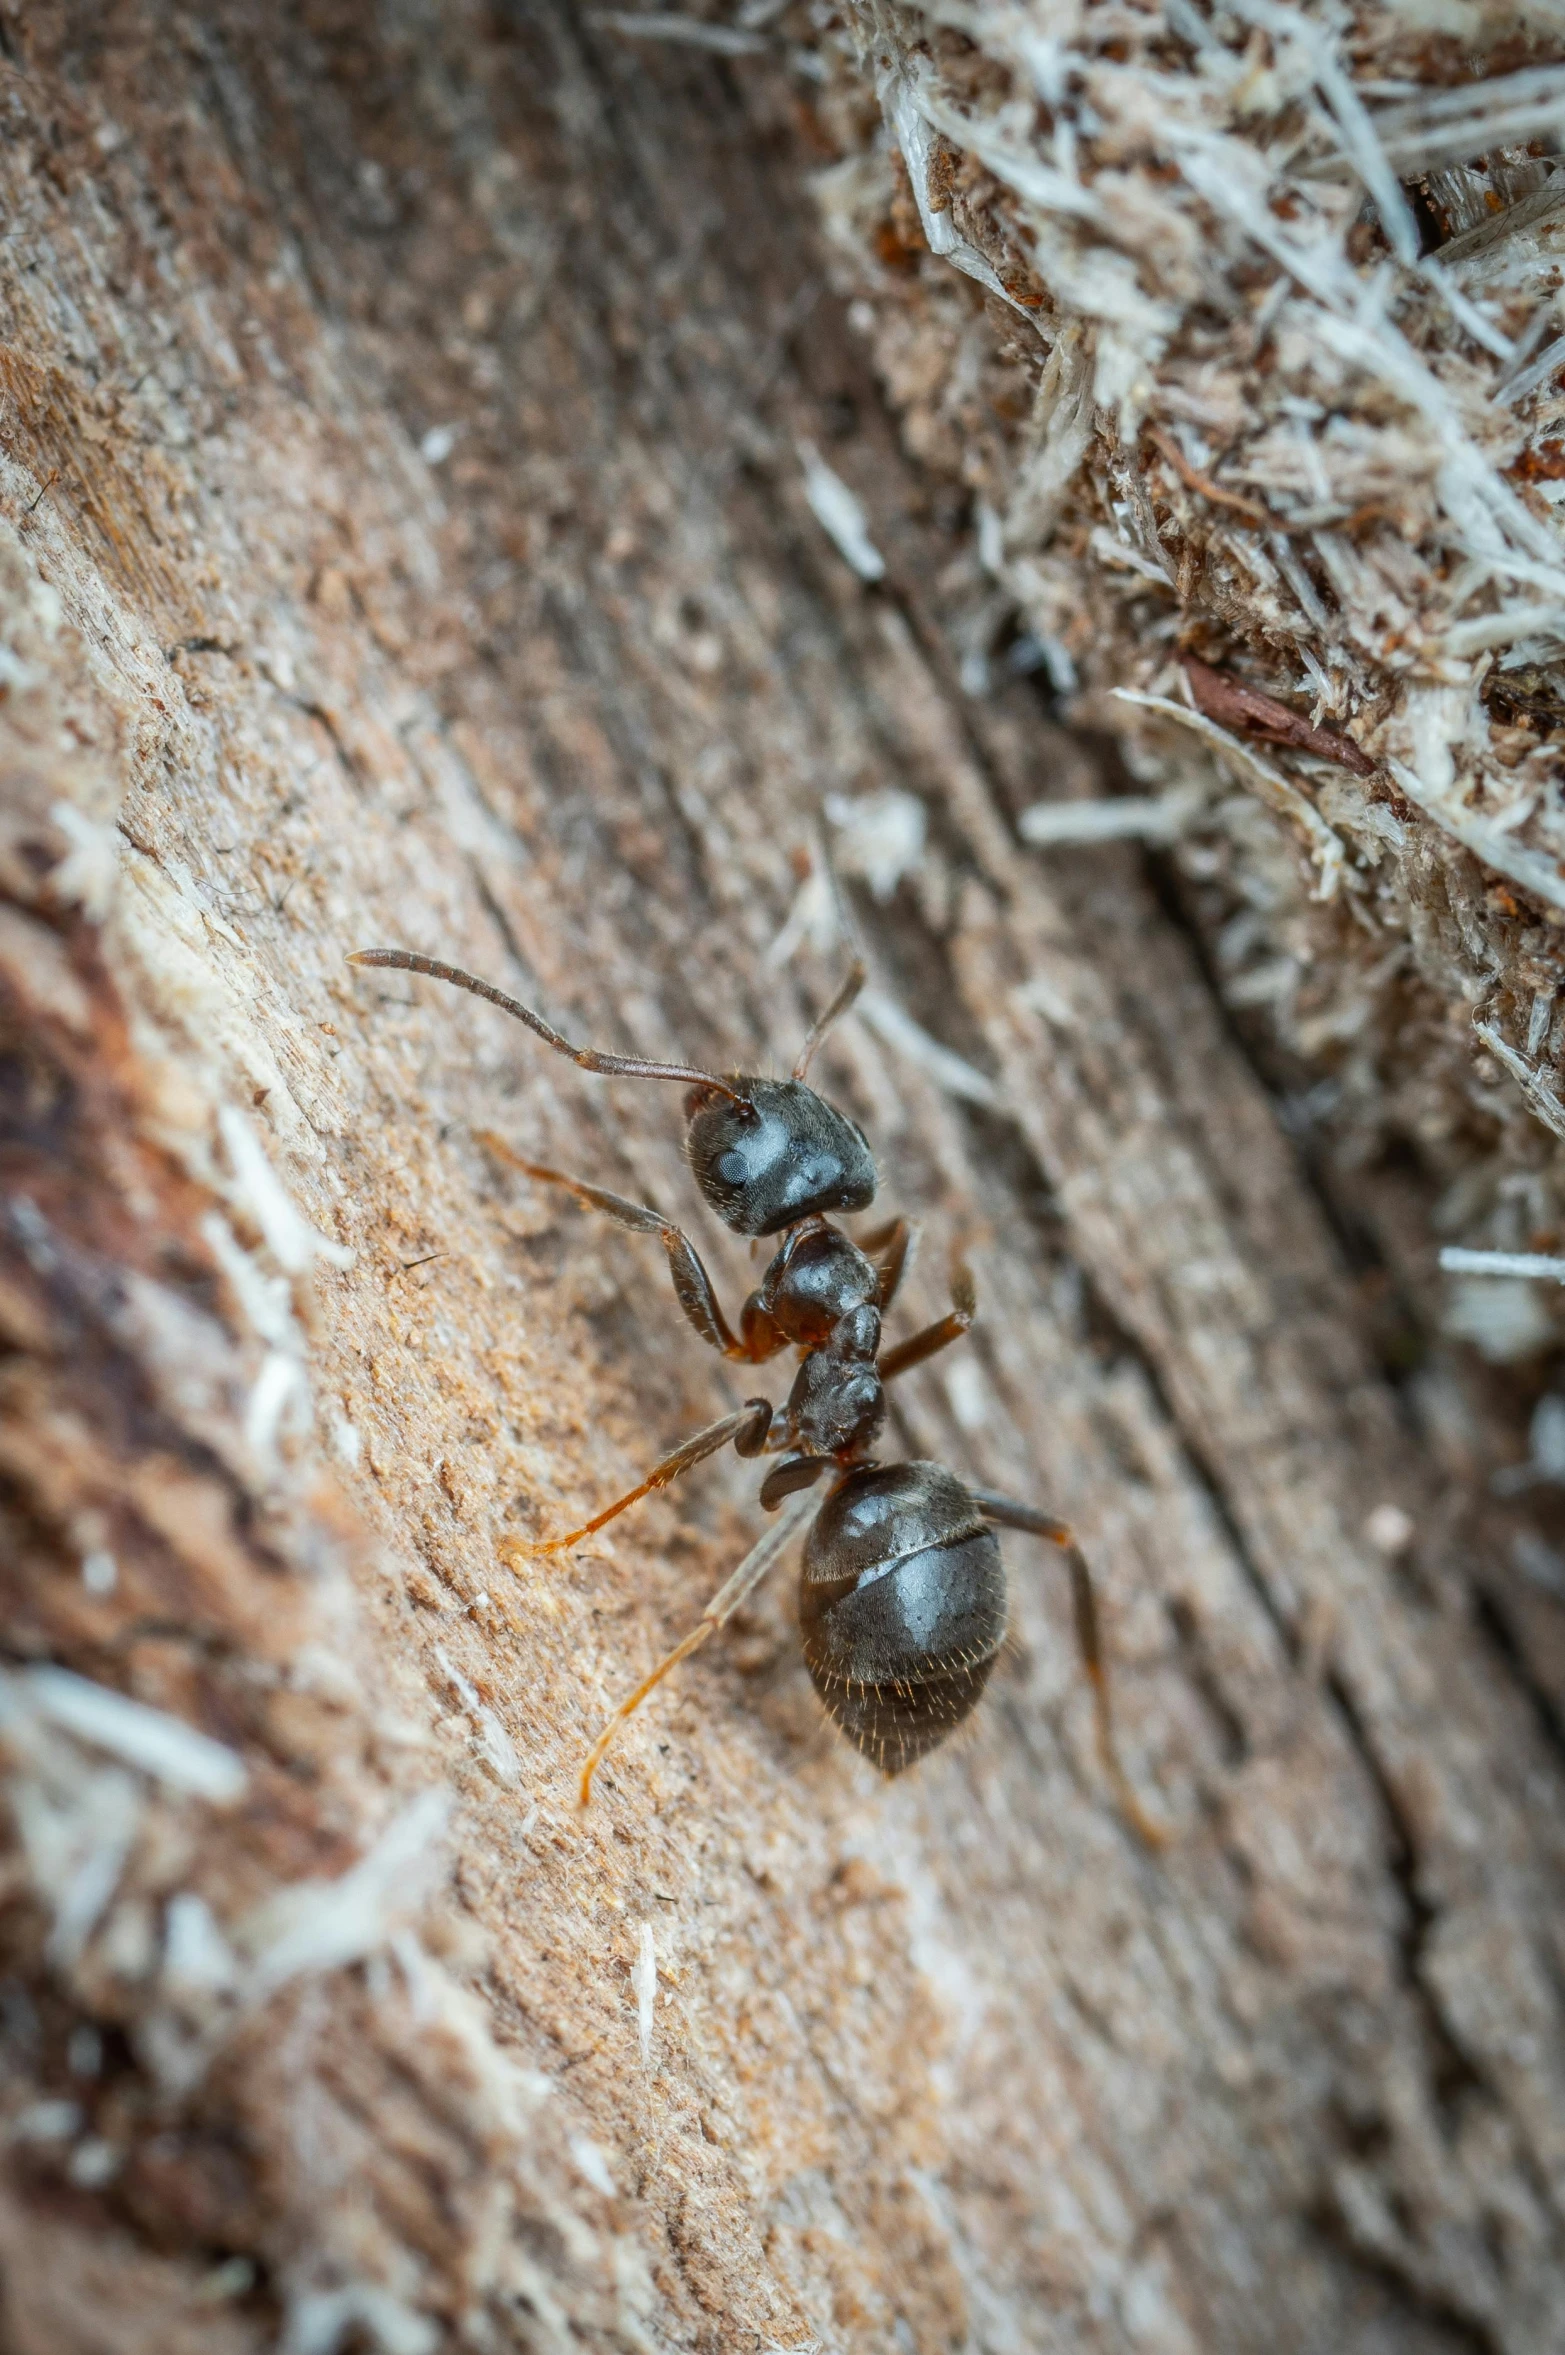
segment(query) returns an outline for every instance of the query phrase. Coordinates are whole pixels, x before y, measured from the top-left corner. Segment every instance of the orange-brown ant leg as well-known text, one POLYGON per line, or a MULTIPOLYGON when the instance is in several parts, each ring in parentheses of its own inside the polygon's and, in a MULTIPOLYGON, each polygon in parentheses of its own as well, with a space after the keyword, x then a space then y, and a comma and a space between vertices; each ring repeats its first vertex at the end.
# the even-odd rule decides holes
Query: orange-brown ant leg
POLYGON ((888 1382, 958 1340, 971 1328, 977 1313, 975 1289, 971 1272, 959 1261, 952 1273, 953 1308, 947 1315, 886 1352, 879 1358, 878 1368, 883 1382, 888 1382))
POLYGON ((707 1606, 696 1626, 650 1673, 613 1714, 584 1762, 579 1785, 579 1805, 588 1806, 594 1772, 622 1723, 631 1716, 654 1688, 677 1666, 723 1626, 774 1565, 792 1538, 814 1514, 815 1500, 808 1496, 795 1499, 772 1528, 767 1530, 707 1606))
POLYGON ((986 1519, 1048 1539, 1062 1551, 1070 1574, 1076 1635, 1083 1666, 1093 1692, 1097 1746, 1101 1764, 1113 1788, 1122 1814, 1145 1846, 1156 1851, 1167 1845, 1171 1834, 1147 1814, 1133 1788, 1119 1756, 1113 1718, 1111 1695, 1094 1585, 1088 1565, 1068 1524, 1039 1510, 993 1492, 974 1488, 970 1492, 986 1519))
POLYGON ((531 1541, 509 1538, 503 1541, 500 1550, 508 1556, 534 1557, 558 1552, 591 1535, 647 1495, 666 1486, 685 1471, 721 1450, 731 1440, 742 1457, 760 1454, 770 1430, 773 1411, 769 1401, 754 1398, 739 1409, 700 1430, 659 1461, 639 1485, 579 1527, 547 1540, 531 1541))
POLYGON ((729 1359, 757 1363, 757 1352, 733 1335, 704 1265, 685 1232, 656 1212, 546 1166, 531 1163, 491 1131, 479 1131, 478 1140, 510 1166, 535 1179, 561 1187, 585 1207, 599 1212, 630 1231, 657 1235, 665 1248, 679 1305, 699 1336, 729 1359))
POLYGON ((883 1315, 891 1305, 901 1285, 917 1235, 917 1228, 906 1217, 897 1217, 886 1225, 857 1238, 858 1246, 876 1266, 878 1278, 877 1304, 883 1315))

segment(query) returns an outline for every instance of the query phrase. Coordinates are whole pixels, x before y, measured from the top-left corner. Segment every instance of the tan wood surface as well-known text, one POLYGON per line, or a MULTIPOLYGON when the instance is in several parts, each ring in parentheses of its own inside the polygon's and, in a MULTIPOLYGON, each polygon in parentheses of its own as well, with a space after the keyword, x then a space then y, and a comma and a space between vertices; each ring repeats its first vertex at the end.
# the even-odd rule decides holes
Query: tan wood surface
POLYGON ((1019 847, 1013 812, 1081 752, 1019 684, 983 706, 961 696, 939 626, 960 516, 901 454, 822 277, 785 103, 711 58, 619 42, 568 7, 125 5, 3 15, 0 959, 6 991, 3 1529, 8 1678, 0 2276, 7 2350, 819 2349, 1000 2355, 1538 2355, 1565 2342, 1560 1751, 1545 1709, 1473 1608, 1484 1521, 1400 1414, 1318 1199, 1135 853, 1044 861, 1019 847), (754 1275, 682 1170, 678 1090, 587 1079, 471 999, 343 962, 350 947, 397 943, 467 963, 600 1046, 783 1070, 841 970, 841 946, 773 950, 832 826, 821 801, 897 790, 927 806, 925 858, 884 904, 850 883, 879 993, 971 1076, 850 1017, 817 1069, 876 1142, 886 1202, 925 1224, 898 1331, 942 1310, 951 1248, 971 1251, 983 1322, 898 1397, 897 1444, 1070 1516, 1100 1573, 1130 1770, 1176 1834, 1161 1858, 1136 1846, 1103 1787, 1054 1558, 1009 1537, 1015 1638, 969 1737, 890 1786, 830 1736, 800 1663, 786 1573, 628 1731, 581 1820, 573 1776, 605 1713, 689 1623, 759 1530, 752 1469, 726 1459, 563 1561, 508 1567, 497 1548, 601 1504, 679 1437, 748 1393, 678 1319, 657 1245, 602 1227, 505 1168, 481 1134, 668 1210, 699 1234, 731 1313, 754 1275), (202 1795, 203 1751, 146 1771, 125 1731, 83 1731, 46 1661, 194 1725, 244 1762, 244 1791, 202 1795), (866 498, 890 569, 866 590, 806 506, 798 442, 812 441, 866 498), (1414 1534, 1389 1556, 1368 1529, 1393 1504, 1414 1534))

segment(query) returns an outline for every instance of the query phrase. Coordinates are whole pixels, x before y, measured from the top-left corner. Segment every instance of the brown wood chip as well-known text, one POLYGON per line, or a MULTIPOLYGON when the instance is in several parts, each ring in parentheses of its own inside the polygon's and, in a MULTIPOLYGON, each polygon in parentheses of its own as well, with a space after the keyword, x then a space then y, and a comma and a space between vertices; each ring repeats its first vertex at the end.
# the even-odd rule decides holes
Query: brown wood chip
POLYGON ((1324 757, 1362 777, 1376 774, 1377 765, 1354 740, 1339 731, 1315 726, 1273 697, 1245 685, 1190 655, 1181 660, 1197 709, 1220 724, 1324 757))

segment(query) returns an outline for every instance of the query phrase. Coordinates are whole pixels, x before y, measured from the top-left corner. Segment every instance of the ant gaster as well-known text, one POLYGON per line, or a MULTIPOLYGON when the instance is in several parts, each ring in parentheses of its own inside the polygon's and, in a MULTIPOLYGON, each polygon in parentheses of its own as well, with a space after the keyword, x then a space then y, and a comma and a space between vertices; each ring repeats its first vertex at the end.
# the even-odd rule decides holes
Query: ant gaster
POLYGON ((789 1080, 704 1073, 691 1067, 574 1047, 525 1005, 456 967, 401 949, 356 951, 348 962, 421 974, 469 991, 521 1021, 552 1048, 593 1073, 684 1082, 688 1162, 705 1199, 734 1233, 781 1239, 734 1332, 690 1238, 655 1211, 523 1158, 490 1133, 482 1140, 505 1161, 630 1229, 662 1240, 681 1310, 702 1339, 732 1361, 759 1365, 791 1345, 801 1353, 792 1389, 781 1410, 758 1396, 684 1440, 633 1489, 577 1528, 531 1545, 509 1540, 506 1551, 536 1556, 567 1548, 731 1442, 740 1457, 776 1456, 758 1494, 767 1511, 830 1474, 825 1502, 799 1497, 728 1580, 692 1630, 619 1707, 584 1764, 579 1791, 586 1805, 594 1771, 615 1732, 655 1686, 733 1614, 807 1519, 799 1609, 805 1664, 829 1714, 855 1747, 892 1776, 943 1741, 974 1708, 993 1670, 1006 1630, 1006 1586, 995 1524, 1033 1533, 1061 1548, 1071 1577, 1077 1640, 1094 1695, 1099 1755, 1127 1819, 1149 1845, 1164 1837, 1142 1810, 1117 1758, 1092 1579, 1069 1526, 1047 1513, 967 1483, 933 1462, 878 1463, 874 1453, 885 1416, 885 1385, 964 1335, 977 1311, 970 1274, 957 1265, 950 1313, 882 1352, 882 1321, 903 1276, 913 1230, 902 1217, 855 1243, 832 1220, 867 1208, 876 1193, 875 1163, 861 1129, 805 1083, 816 1048, 864 985, 860 961, 811 1030, 789 1080))

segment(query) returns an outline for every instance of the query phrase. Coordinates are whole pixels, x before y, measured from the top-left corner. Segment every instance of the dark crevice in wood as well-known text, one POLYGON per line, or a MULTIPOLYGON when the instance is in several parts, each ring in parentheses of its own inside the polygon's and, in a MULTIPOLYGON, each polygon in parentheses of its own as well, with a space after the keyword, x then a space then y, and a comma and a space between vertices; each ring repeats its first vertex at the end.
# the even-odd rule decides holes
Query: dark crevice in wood
MULTIPOLYGON (((1311 2220, 1320 2237, 1368 2280, 1375 2281, 1409 2320, 1440 2332, 1447 2355, 1507 2355, 1506 2342, 1481 2320, 1464 2312, 1387 2256, 1364 2248, 1332 2201, 1325 2200, 1316 2207, 1311 2220)), ((1428 2355, 1436 2355, 1425 2338, 1422 2343, 1428 2355)))
POLYGON ((1474 1621, 1513 1682, 1530 1704, 1540 1736, 1558 1763, 1565 1768, 1565 1719, 1556 1696, 1543 1686, 1529 1668, 1528 1659, 1505 1608, 1503 1593, 1486 1583, 1482 1571, 1475 1573, 1471 1591, 1474 1621))
MULTIPOLYGON (((1194 913, 1184 881, 1168 854, 1147 850, 1141 861, 1149 890, 1170 927, 1183 939, 1203 980, 1219 1027, 1275 1108, 1279 1135, 1287 1139, 1295 1168, 1316 1205, 1346 1269, 1356 1278, 1371 1272, 1389 1288, 1399 1318, 1412 1329, 1419 1327, 1416 1308, 1399 1284, 1369 1220, 1358 1213, 1299 1123, 1289 1120, 1276 1057, 1253 1022, 1246 1022, 1227 1001, 1214 960, 1210 935, 1194 913)), ((1407 1365, 1398 1357, 1376 1347, 1379 1369, 1397 1403, 1404 1429, 1416 1441, 1419 1430, 1405 1400, 1407 1365)), ((1376 1335, 1366 1326, 1366 1337, 1374 1347, 1376 1335)))
MULTIPOLYGON (((1420 1354, 1384 1346, 1388 1330, 1423 1334, 1420 1313, 1385 1253, 1371 1219, 1356 1208, 1347 1189, 1328 1168, 1325 1155, 1296 1126, 1279 1117, 1279 1132, 1289 1140, 1295 1165, 1347 1267, 1356 1276, 1374 1274, 1391 1306, 1393 1322, 1384 1316, 1363 1324, 1405 1436, 1428 1462, 1421 1422, 1408 1382, 1420 1354)), ((1458 1547, 1448 1508, 1442 1559, 1455 1563, 1469 1592, 1475 1617, 1486 1633, 1503 1671, 1526 1701, 1552 1754, 1565 1763, 1565 1716, 1558 1701, 1528 1669, 1525 1652, 1513 1635, 1489 1571, 1473 1564, 1473 1545, 1482 1546, 1482 1529, 1466 1528, 1468 1542, 1458 1547)), ((1212 959, 1209 934, 1195 917, 1182 879, 1168 855, 1148 851, 1143 860, 1149 886, 1168 921, 1187 941, 1225 1035, 1281 1112, 1275 1056, 1267 1050, 1254 1026, 1238 1019, 1225 1000, 1212 959)), ((1434 1188, 1414 1161, 1419 1190, 1433 1208, 1434 1188)), ((1446 1477, 1430 1466, 1430 1486, 1438 1493, 1447 1487, 1446 1477)))
MULTIPOLYGON (((973 1166, 991 1171, 1002 1181, 1009 1200, 1023 1209, 1049 1259, 1070 1261, 1080 1279, 1086 1328, 1109 1353, 1136 1365, 1166 1428, 1177 1445, 1188 1477, 1203 1495, 1245 1579, 1295 1664, 1301 1656, 1300 1634, 1278 1602, 1266 1572, 1246 1538, 1240 1514, 1221 1475, 1183 1417, 1155 1353, 1116 1312, 1092 1269, 1071 1246, 1068 1223, 1061 1221, 1047 1175, 1018 1127, 1002 1116, 963 1103, 956 1114, 973 1139, 973 1166)), ((948 1009, 962 1004, 954 976, 945 971, 943 996, 926 967, 924 984, 948 1009)))
POLYGON ((1175 1597, 1168 1604, 1168 1615, 1178 1640, 1182 1668, 1209 1715, 1218 1736, 1220 1761, 1227 1772, 1237 1771, 1251 1755, 1251 1742, 1245 1723, 1225 1693, 1208 1654, 1197 1617, 1185 1600, 1175 1597))
POLYGON ((1324 1689, 1375 1792, 1386 1831, 1386 1858, 1389 1872, 1401 1896, 1404 1918, 1397 1945, 1402 1982, 1414 1999, 1427 2042, 1427 2075, 1432 2109, 1450 2135, 1462 2099, 1475 2094, 1490 2102, 1498 2097, 1462 2047, 1422 1969, 1423 1954, 1440 1909, 1426 1898, 1419 1884, 1420 1864, 1414 1828, 1343 1677, 1333 1670, 1324 1679, 1324 1689))

